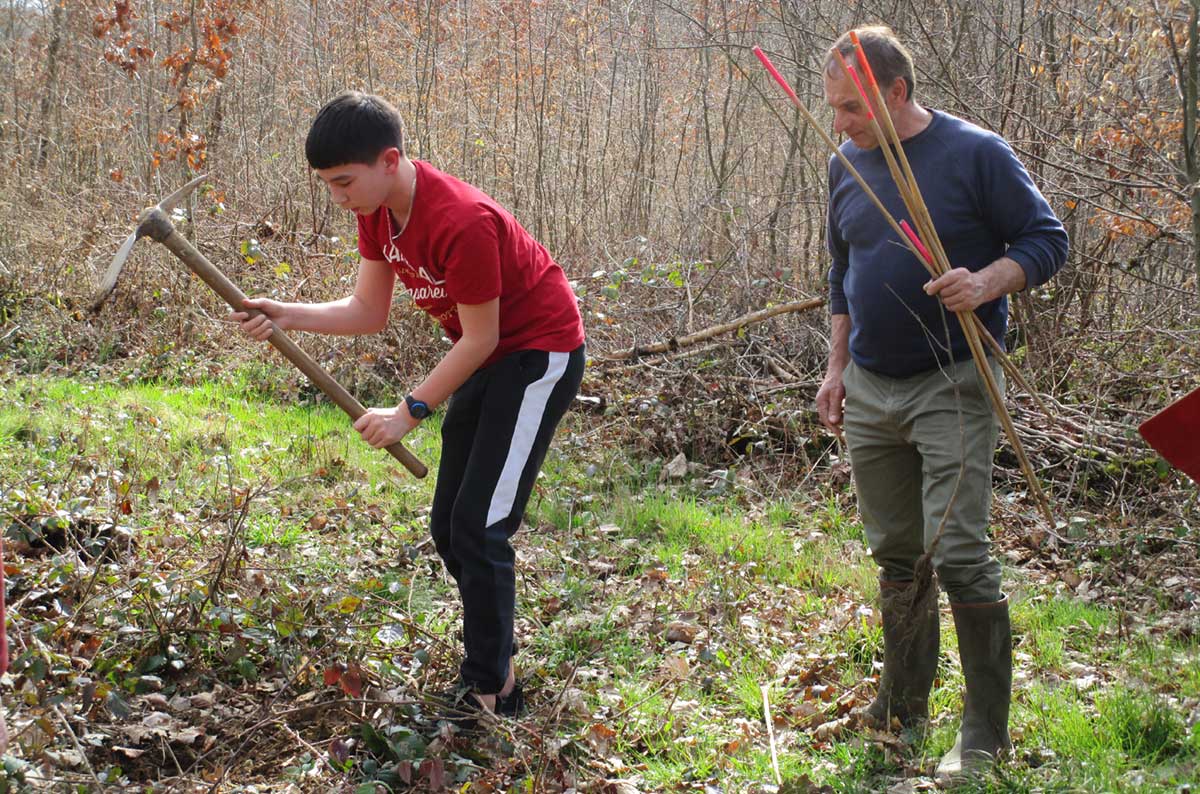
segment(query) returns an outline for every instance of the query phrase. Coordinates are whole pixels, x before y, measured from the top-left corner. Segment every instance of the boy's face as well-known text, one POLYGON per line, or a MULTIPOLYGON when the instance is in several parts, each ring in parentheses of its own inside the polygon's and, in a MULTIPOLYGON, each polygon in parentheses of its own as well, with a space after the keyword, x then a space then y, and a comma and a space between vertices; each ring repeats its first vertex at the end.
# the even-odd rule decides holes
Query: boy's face
POLYGON ((369 215, 385 204, 394 187, 400 156, 399 149, 389 148, 380 154, 373 164, 351 163, 314 171, 325 182, 335 203, 342 208, 364 215, 369 215))

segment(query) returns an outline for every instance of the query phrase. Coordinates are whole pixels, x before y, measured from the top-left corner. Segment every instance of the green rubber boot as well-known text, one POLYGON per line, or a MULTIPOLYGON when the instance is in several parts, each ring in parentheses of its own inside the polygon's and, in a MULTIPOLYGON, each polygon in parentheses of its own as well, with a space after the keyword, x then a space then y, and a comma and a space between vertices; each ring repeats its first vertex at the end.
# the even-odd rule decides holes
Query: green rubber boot
POLYGON ((904 730, 924 732, 928 722, 928 698, 937 671, 940 637, 937 603, 938 589, 931 581, 920 594, 915 594, 913 582, 892 582, 880 580, 884 649, 884 661, 877 698, 859 713, 863 723, 878 730, 891 730, 894 718, 904 730), (913 604, 914 595, 920 600, 913 604))
POLYGON ((941 760, 934 775, 940 785, 951 785, 979 777, 993 766, 999 756, 1011 748, 1008 726, 1012 679, 1012 636, 1007 597, 1003 596, 999 602, 978 604, 951 604, 965 680, 964 708, 961 726, 955 745, 941 760))

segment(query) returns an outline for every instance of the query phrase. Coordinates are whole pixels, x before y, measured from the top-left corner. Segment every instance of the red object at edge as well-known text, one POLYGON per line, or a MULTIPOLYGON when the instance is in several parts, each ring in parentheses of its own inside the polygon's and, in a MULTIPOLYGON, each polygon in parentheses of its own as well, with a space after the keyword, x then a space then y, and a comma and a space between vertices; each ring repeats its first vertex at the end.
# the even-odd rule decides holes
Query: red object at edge
POLYGON ((1138 429, 1143 438, 1171 464, 1196 482, 1200 484, 1200 387, 1172 404, 1141 424, 1138 429))
POLYGON ((0 534, 0 674, 7 673, 9 665, 9 654, 6 630, 7 618, 6 614, 4 564, 3 559, 3 538, 0 534))

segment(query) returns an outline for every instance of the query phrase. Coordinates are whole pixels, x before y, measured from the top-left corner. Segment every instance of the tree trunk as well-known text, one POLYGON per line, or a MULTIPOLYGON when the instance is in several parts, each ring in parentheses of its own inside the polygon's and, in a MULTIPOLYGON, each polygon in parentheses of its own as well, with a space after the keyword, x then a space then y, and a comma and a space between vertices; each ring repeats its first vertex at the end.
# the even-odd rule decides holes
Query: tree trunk
POLYGON ((36 162, 39 168, 45 165, 49 155, 49 149, 51 142, 50 117, 51 103, 56 99, 59 62, 59 54, 62 36, 64 12, 64 2, 55 2, 51 17, 51 32, 47 48, 47 73, 46 84, 39 110, 40 115, 39 134, 36 162))
POLYGON ((1185 159, 1192 217, 1193 251, 1193 265, 1196 272, 1198 286, 1200 286, 1200 184, 1200 154, 1197 150, 1198 49, 1198 16, 1200 12, 1200 0, 1191 0, 1191 10, 1188 23, 1188 47, 1185 67, 1186 73, 1183 89, 1184 107, 1184 139, 1185 159))

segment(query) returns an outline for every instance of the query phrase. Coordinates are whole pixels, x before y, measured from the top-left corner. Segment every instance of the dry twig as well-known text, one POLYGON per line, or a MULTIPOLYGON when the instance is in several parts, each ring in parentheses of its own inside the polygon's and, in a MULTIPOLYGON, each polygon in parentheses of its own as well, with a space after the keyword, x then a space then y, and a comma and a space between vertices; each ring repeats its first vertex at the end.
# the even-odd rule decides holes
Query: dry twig
POLYGON ((767 319, 785 313, 806 311, 824 306, 826 302, 822 297, 810 300, 776 305, 743 315, 731 321, 715 325, 694 333, 679 337, 675 337, 667 341, 644 346, 637 346, 602 357, 598 357, 597 362, 621 361, 645 355, 663 353, 692 345, 767 319))

